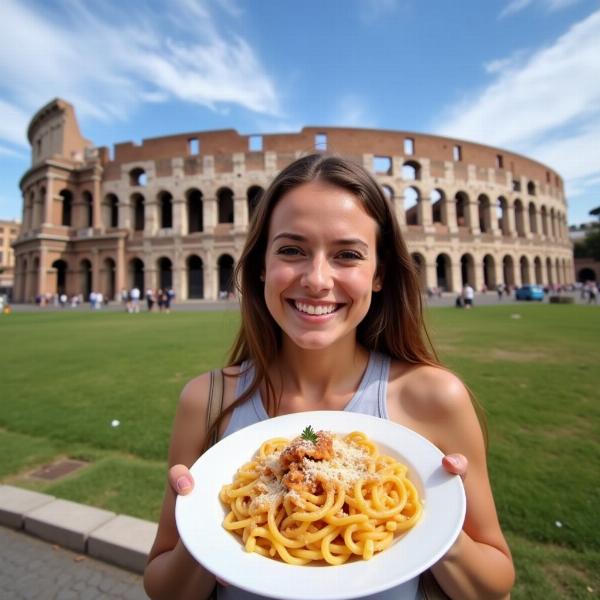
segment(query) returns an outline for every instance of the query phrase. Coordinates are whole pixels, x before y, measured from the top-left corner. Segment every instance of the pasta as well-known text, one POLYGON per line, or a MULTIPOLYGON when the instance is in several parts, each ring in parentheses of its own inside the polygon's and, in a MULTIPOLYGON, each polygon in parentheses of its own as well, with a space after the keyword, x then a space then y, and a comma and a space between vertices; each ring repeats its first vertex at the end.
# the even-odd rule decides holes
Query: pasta
POLYGON ((407 477, 407 467, 389 456, 381 455, 373 442, 363 432, 353 432, 343 437, 324 431, 315 432, 308 426, 301 436, 293 439, 275 438, 265 441, 254 458, 238 470, 232 483, 224 485, 220 493, 220 499, 228 509, 223 524, 224 528, 240 536, 247 551, 282 560, 292 565, 303 565, 316 561, 332 565, 341 565, 353 557, 368 560, 376 553, 388 548, 395 537, 415 526, 422 513, 422 505, 415 487, 407 477))

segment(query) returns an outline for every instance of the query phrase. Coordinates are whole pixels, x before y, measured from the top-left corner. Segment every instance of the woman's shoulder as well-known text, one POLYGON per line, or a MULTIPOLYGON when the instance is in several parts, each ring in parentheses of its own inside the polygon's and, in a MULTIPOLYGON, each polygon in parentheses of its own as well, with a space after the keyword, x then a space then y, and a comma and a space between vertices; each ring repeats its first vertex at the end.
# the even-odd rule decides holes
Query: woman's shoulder
POLYGON ((390 384, 405 398, 430 404, 441 410, 450 411, 459 410, 466 405, 471 405, 471 398, 465 385, 457 375, 444 367, 432 365, 412 365, 399 361, 392 361, 390 367, 390 384))
MULTIPOLYGON (((197 376, 188 381, 184 386, 180 394, 179 401, 180 408, 194 412, 198 410, 204 410, 207 404, 211 383, 211 376, 214 371, 208 371, 197 376)), ((240 372, 240 366, 232 365, 221 369, 224 376, 224 385, 226 389, 230 386, 230 379, 236 380, 240 372)))

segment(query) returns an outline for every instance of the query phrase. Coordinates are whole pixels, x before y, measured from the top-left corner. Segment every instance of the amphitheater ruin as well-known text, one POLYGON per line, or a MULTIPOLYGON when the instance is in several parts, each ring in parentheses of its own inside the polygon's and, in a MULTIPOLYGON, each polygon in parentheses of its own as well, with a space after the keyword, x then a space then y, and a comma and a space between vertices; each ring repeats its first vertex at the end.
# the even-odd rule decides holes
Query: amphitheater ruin
POLYGON ((82 137, 72 104, 56 98, 36 113, 27 129, 33 160, 20 182, 23 199, 22 229, 15 245, 15 302, 32 302, 38 295, 64 293, 70 296, 98 291, 111 300, 117 298, 122 289, 173 288, 178 299, 216 299, 232 293, 232 272, 243 246, 252 212, 272 178, 295 158, 319 150, 351 157, 372 172, 392 201, 410 251, 419 270, 423 289, 457 292, 467 281, 477 290, 495 288, 500 282, 512 287, 528 283, 559 285, 574 282, 572 245, 568 234, 566 202, 562 178, 548 166, 506 150, 444 137, 396 131, 327 127, 304 127, 299 133, 242 135, 233 130, 202 131, 116 144, 113 150, 96 146, 82 137))

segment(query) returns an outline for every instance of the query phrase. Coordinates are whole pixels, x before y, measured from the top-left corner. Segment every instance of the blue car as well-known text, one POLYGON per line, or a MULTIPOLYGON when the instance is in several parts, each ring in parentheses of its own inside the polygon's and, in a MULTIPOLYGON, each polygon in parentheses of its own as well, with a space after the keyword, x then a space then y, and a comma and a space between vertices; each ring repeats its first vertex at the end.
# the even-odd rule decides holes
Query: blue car
POLYGON ((539 301, 543 301, 544 297, 544 291, 542 287, 538 285, 525 285, 517 289, 516 294, 516 299, 530 301, 534 300, 539 301))

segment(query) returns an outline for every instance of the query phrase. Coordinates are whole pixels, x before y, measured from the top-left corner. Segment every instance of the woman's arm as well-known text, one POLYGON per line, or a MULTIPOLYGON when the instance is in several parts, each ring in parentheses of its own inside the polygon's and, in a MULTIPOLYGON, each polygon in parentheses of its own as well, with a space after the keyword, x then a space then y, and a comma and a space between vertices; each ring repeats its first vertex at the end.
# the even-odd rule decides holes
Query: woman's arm
POLYGON ((500 527, 487 471, 486 450, 482 431, 469 395, 463 384, 451 373, 439 370, 434 377, 430 398, 437 414, 435 442, 445 453, 462 453, 468 461, 468 472, 464 479, 467 502, 467 510, 463 529, 451 550, 431 569, 442 589, 452 598, 463 600, 504 598, 508 596, 514 583, 515 574, 510 551, 500 527))
POLYGON ((185 492, 186 477, 193 486, 189 472, 181 465, 191 466, 200 455, 205 432, 206 409, 208 398, 209 374, 204 374, 188 383, 181 394, 174 421, 169 453, 169 482, 166 487, 156 538, 150 552, 144 575, 144 585, 147 595, 154 600, 188 599, 201 600, 210 596, 215 584, 214 576, 197 563, 187 551, 180 540, 175 521, 175 504, 177 492, 185 492))

